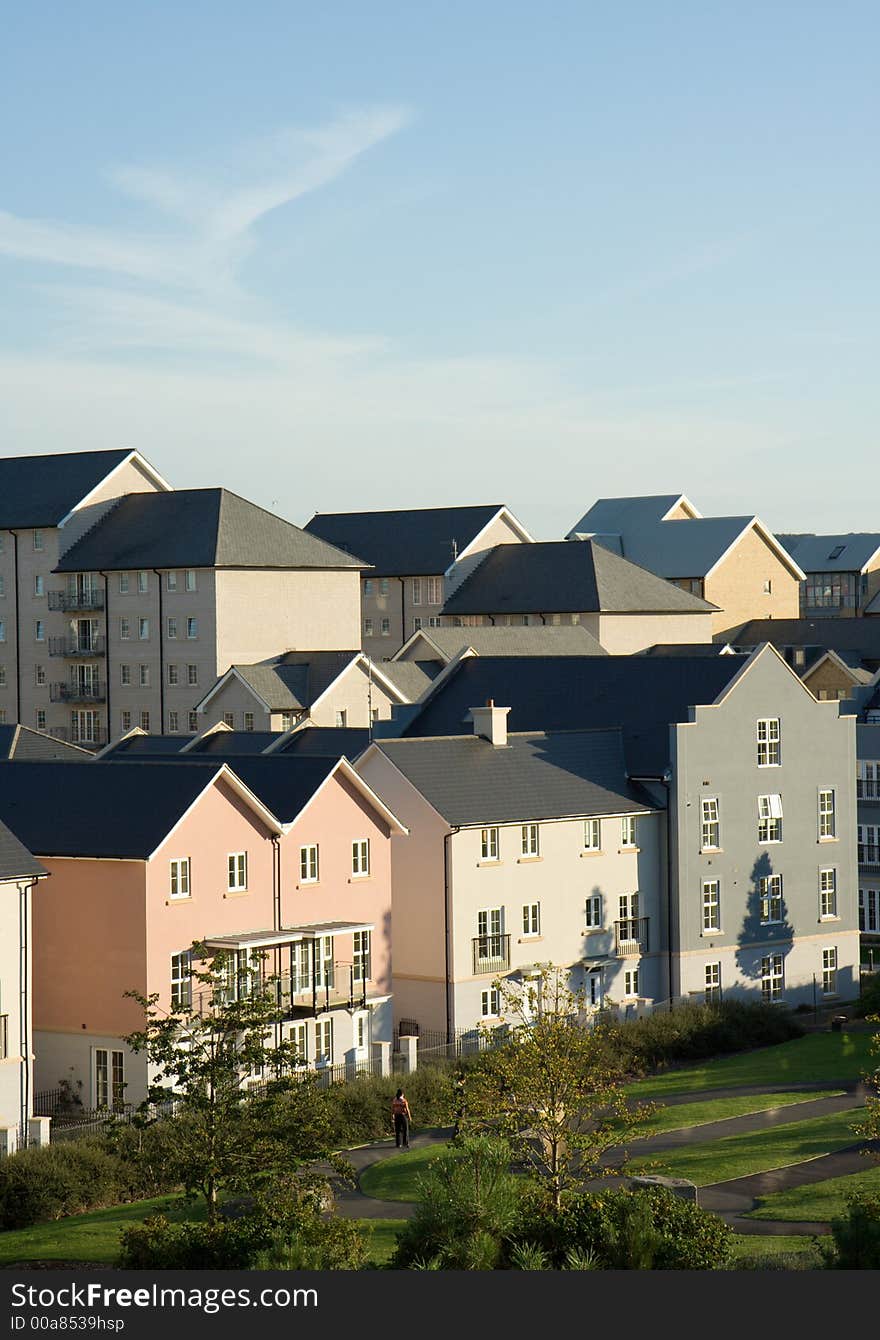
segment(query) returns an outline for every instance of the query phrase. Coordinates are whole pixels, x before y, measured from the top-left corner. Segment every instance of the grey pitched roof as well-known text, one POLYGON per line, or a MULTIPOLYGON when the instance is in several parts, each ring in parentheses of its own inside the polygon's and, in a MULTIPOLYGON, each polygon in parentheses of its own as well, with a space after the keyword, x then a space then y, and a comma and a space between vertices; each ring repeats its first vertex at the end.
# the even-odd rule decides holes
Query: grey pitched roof
POLYGON ((446 615, 502 614, 576 612, 705 614, 716 607, 591 541, 559 541, 497 546, 447 599, 442 612, 446 615))
POLYGON ((0 725, 0 760, 41 760, 56 759, 69 762, 88 762, 94 757, 91 752, 41 732, 36 731, 19 724, 0 725))
POLYGON ((0 529, 54 527, 113 470, 132 454, 129 449, 0 458, 0 529))
POLYGON ((305 569, 361 568, 360 561, 222 487, 127 495, 66 553, 55 571, 86 571, 189 567, 305 569))
POLYGON ((752 647, 766 641, 771 643, 780 651, 788 647, 811 647, 835 650, 849 665, 857 661, 867 669, 880 668, 880 619, 872 617, 861 618, 782 619, 753 620, 743 626, 731 640, 736 647, 752 647))
POLYGON ((378 668, 381 674, 387 678, 409 702, 416 702, 427 692, 435 677, 443 669, 443 663, 436 661, 389 661, 381 664, 378 668))
POLYGON ((620 534, 626 531, 657 523, 682 498, 681 494, 657 495, 598 499, 568 534, 620 534))
POLYGON ((46 875, 46 870, 10 830, 6 825, 0 822, 0 881, 34 878, 46 875))
POLYGON ((788 536, 785 546, 803 571, 815 573, 824 572, 860 572, 880 547, 880 533, 850 533, 834 535, 814 535, 788 536))
POLYGON ((858 758, 864 760, 880 760, 880 724, 871 724, 856 723, 856 750, 858 758))
POLYGON ((556 818, 632 813, 658 808, 642 790, 627 780, 621 731, 612 729, 550 733, 540 732, 508 735, 508 747, 497 748, 473 734, 449 738, 382 740, 376 744, 451 825, 529 821, 556 818))
MULTIPOLYGON (((507 655, 520 656, 543 655, 604 655, 608 653, 582 623, 573 625, 499 626, 456 628, 431 628, 418 631, 443 654, 447 662, 453 659, 460 651, 469 646, 479 655, 507 655)), ((391 664, 401 663, 395 659, 391 664)))
POLYGON ((739 654, 723 641, 709 643, 682 643, 656 644, 636 654, 653 657, 713 657, 721 655, 739 654))
POLYGON ((293 733, 287 743, 279 748, 278 754, 306 757, 346 758, 353 762, 364 751, 370 742, 370 732, 368 728, 328 728, 305 726, 293 733))
POLYGON ((55 762, 28 762, 0 765, 0 818, 23 843, 40 856, 77 856, 113 859, 147 859, 220 769, 220 764, 184 767, 173 761, 145 762, 122 761, 104 764, 100 760, 78 770, 72 785, 70 769, 55 762))
POLYGON ((661 775, 669 760, 669 724, 688 720, 691 706, 713 703, 744 666, 741 657, 652 658, 635 656, 602 657, 512 658, 470 658, 462 662, 404 729, 403 736, 459 735, 468 728, 471 708, 492 699, 500 706, 509 706, 508 726, 511 731, 580 729, 622 727, 628 768, 633 775, 661 775))
POLYGON ((373 564, 376 576, 442 575, 454 560, 455 554, 464 550, 502 508, 502 503, 483 506, 446 507, 427 509, 403 509, 376 512, 316 513, 306 525, 305 530, 373 564))
POLYGON ((271 660, 254 664, 235 664, 232 668, 273 711, 303 710, 311 706, 360 654, 357 650, 323 652, 289 652, 271 660))

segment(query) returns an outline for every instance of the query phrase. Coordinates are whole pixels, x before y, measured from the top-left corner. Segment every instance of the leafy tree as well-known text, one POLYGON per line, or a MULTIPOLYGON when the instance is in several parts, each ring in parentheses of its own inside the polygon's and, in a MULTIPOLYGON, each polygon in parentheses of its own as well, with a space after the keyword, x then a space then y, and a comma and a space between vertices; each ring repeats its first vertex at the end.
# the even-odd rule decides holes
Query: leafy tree
POLYGON ((159 1009, 159 996, 127 992, 144 1010, 144 1026, 124 1039, 135 1052, 145 1052, 153 1072, 146 1099, 137 1112, 144 1123, 156 1120, 156 1106, 174 1105, 176 1174, 189 1195, 203 1195, 210 1223, 216 1221, 221 1191, 253 1193, 266 1184, 293 1173, 318 1160, 328 1159, 344 1172, 347 1166, 332 1156, 330 1114, 325 1092, 318 1089, 314 1075, 302 1069, 302 1060, 290 1042, 274 1043, 274 1026, 280 1018, 273 978, 263 978, 261 955, 252 955, 250 967, 241 973, 231 957, 222 952, 207 958, 202 947, 193 945, 190 990, 168 1011, 159 1009), (260 1091, 250 1092, 244 1082, 256 1073, 268 1076, 260 1091))
POLYGON ((832 1245, 823 1249, 823 1257, 827 1269, 880 1269, 880 1195, 873 1192, 857 1192, 848 1197, 848 1205, 845 1213, 833 1219, 831 1223, 832 1245))
POLYGON ((570 990, 564 972, 548 964, 538 980, 521 984, 503 980, 495 984, 501 993, 503 1021, 511 1026, 511 1044, 486 1051, 480 1063, 466 1075, 461 1129, 466 1132, 491 1132, 508 1140, 515 1154, 548 1190, 557 1209, 565 1191, 574 1189, 596 1171, 604 1151, 625 1144, 654 1108, 651 1104, 629 1107, 621 1083, 622 1074, 613 1060, 601 1025, 584 1027, 585 994, 570 990))

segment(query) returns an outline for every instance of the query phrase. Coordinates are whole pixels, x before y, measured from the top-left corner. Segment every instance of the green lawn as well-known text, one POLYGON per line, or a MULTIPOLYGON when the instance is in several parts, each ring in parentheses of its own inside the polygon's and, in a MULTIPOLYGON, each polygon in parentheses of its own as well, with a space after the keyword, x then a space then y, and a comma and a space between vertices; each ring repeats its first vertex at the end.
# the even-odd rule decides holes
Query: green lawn
POLYGON ((630 1085, 627 1091, 632 1097, 661 1100, 668 1095, 715 1088, 756 1086, 782 1083, 793 1086, 822 1080, 831 1087, 835 1082, 858 1079, 863 1071, 877 1064, 868 1056, 872 1035, 866 1032, 834 1033, 814 1034, 775 1046, 713 1060, 692 1068, 668 1071, 630 1085))
POLYGON ((634 1159, 628 1166, 629 1173, 644 1170, 651 1164, 650 1171, 666 1171, 672 1175, 689 1179, 698 1185, 708 1185, 763 1171, 789 1166, 857 1143, 858 1137, 851 1128, 863 1109, 856 1109, 701 1143, 690 1144, 651 1158, 634 1159))
POLYGON ((364 1194, 376 1199, 406 1202, 415 1202, 418 1198, 416 1184, 417 1177, 425 1172, 430 1162, 443 1150, 444 1146, 435 1145, 386 1158, 366 1169, 360 1176, 360 1187, 364 1194))
POLYGON ((831 1238, 825 1237, 817 1239, 801 1236, 770 1236, 734 1235, 730 1269, 747 1268, 753 1263, 777 1261, 781 1258, 795 1269, 823 1269, 817 1243, 827 1244, 831 1238))
POLYGON ((848 1194, 857 1191, 880 1192, 880 1166, 866 1166, 865 1171, 787 1190, 762 1198, 758 1208, 750 1214, 749 1218, 764 1219, 818 1221, 829 1222, 833 1217, 846 1211, 848 1194))
POLYGON ((638 1129, 646 1137, 674 1130, 695 1127, 713 1122, 799 1104, 840 1095, 840 1089, 818 1092, 805 1092, 779 1093, 771 1095, 742 1095, 663 1107, 638 1129))
POLYGON ((86 1261, 113 1264, 118 1256, 119 1237, 122 1230, 154 1213, 163 1213, 173 1221, 204 1217, 204 1207, 199 1204, 189 1204, 180 1196, 162 1196, 36 1225, 23 1229, 0 1232, 0 1267, 33 1260, 86 1261))
POLYGON ((358 1227, 369 1237, 368 1250, 368 1259, 373 1265, 382 1266, 388 1262, 396 1246, 397 1235, 405 1225, 405 1220, 383 1219, 381 1220, 357 1220, 358 1227))

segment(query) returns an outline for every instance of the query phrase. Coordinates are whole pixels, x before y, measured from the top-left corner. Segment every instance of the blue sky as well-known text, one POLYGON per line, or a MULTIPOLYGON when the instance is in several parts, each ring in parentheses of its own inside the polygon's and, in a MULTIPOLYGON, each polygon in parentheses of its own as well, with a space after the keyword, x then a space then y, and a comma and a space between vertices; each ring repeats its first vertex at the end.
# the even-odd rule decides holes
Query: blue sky
POLYGON ((140 448, 178 487, 222 483, 301 523, 314 511, 505 500, 539 538, 561 536, 597 496, 684 490, 704 513, 759 513, 774 529, 880 529, 870 487, 877 434, 878 8, 875 3, 517 3, 298 3, 34 3, 6 9, 0 63, 0 450, 9 454, 124 446, 140 448))

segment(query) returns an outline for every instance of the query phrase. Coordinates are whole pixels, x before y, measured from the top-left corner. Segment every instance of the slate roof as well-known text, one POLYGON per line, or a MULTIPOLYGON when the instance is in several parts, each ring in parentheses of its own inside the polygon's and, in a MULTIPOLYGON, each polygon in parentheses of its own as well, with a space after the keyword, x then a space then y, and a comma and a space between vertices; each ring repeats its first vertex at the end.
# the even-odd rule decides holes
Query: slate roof
POLYGON ((861 572, 880 547, 880 533, 850 533, 835 535, 809 535, 778 537, 792 555, 800 568, 806 572, 861 572), (830 556, 840 550, 835 558, 830 556))
POLYGON ((738 654, 734 651, 728 650, 729 644, 722 640, 717 642, 705 643, 673 643, 655 644, 636 654, 652 657, 715 657, 721 655, 738 654))
POLYGON ((497 748, 473 735, 425 739, 382 740, 376 744, 451 825, 531 821, 554 818, 632 813, 658 809, 642 790, 627 780, 621 731, 613 729, 508 735, 508 747, 497 748))
POLYGON ((454 542, 460 554, 501 510, 502 504, 490 505, 343 513, 316 513, 306 525, 305 530, 373 564, 374 576, 440 575, 446 571, 455 558, 454 542))
POLYGON ((133 453, 127 449, 110 450, 0 458, 0 529, 54 527, 113 470, 133 453))
POLYGON ((574 612, 706 614, 716 607, 591 541, 558 541, 497 546, 447 599, 443 609, 443 615, 501 614, 574 612))
POLYGON ((872 724, 856 723, 856 748, 857 758, 865 760, 880 760, 880 724, 872 724))
MULTIPOLYGON (((500 626, 457 628, 424 628, 418 631, 443 653, 447 662, 452 659, 464 648, 469 646, 479 655, 509 655, 520 656, 543 655, 606 655, 606 651, 583 624, 570 625, 549 625, 512 627, 500 626)), ((405 663, 395 659, 389 664, 394 665, 405 663)))
POLYGON ((513 732, 540 730, 553 731, 622 727, 628 768, 632 775, 661 775, 669 760, 669 724, 688 720, 691 706, 712 703, 742 669, 745 661, 737 656, 681 658, 650 658, 635 656, 516 658, 470 658, 462 662, 401 733, 405 736, 459 735, 468 729, 471 708, 492 699, 500 706, 509 706, 508 727, 513 732))
POLYGON ((381 664, 378 668, 383 676, 388 679, 409 702, 417 702, 429 688, 436 676, 444 667, 441 661, 388 661, 381 664))
POLYGON ((193 737, 189 735, 158 735, 135 733, 120 739, 108 748, 102 757, 141 759, 149 757, 160 757, 178 754, 193 737))
POLYGON ((752 647, 766 641, 771 643, 780 651, 787 647, 813 647, 833 650, 851 666, 857 661, 868 669, 880 669, 880 618, 855 618, 783 619, 753 620, 743 626, 731 640, 736 647, 752 647))
POLYGON ((70 770, 53 762, 24 762, 0 767, 0 818, 29 849, 41 856, 75 856, 146 860, 220 769, 220 764, 184 767, 176 763, 116 761, 110 766, 98 761, 78 770, 72 783, 70 770))
POLYGON ((276 754, 281 755, 303 757, 323 757, 335 759, 344 757, 353 762, 366 748, 370 741, 370 731, 366 728, 326 728, 306 726, 292 734, 288 743, 280 747, 276 754))
POLYGON ((41 760, 55 759, 72 763, 89 761, 94 757, 91 752, 41 732, 36 731, 19 724, 0 724, 0 761, 41 760))
POLYGON ((570 535, 595 533, 616 534, 659 522, 670 511, 683 495, 679 494, 657 495, 598 499, 569 533, 570 535))
POLYGON ((31 854, 7 826, 0 821, 0 881, 39 877, 46 875, 46 870, 31 854))
POLYGON ((211 488, 128 494, 66 553, 54 571, 86 571, 189 567, 304 569, 359 568, 365 566, 351 556, 226 489, 211 488))

